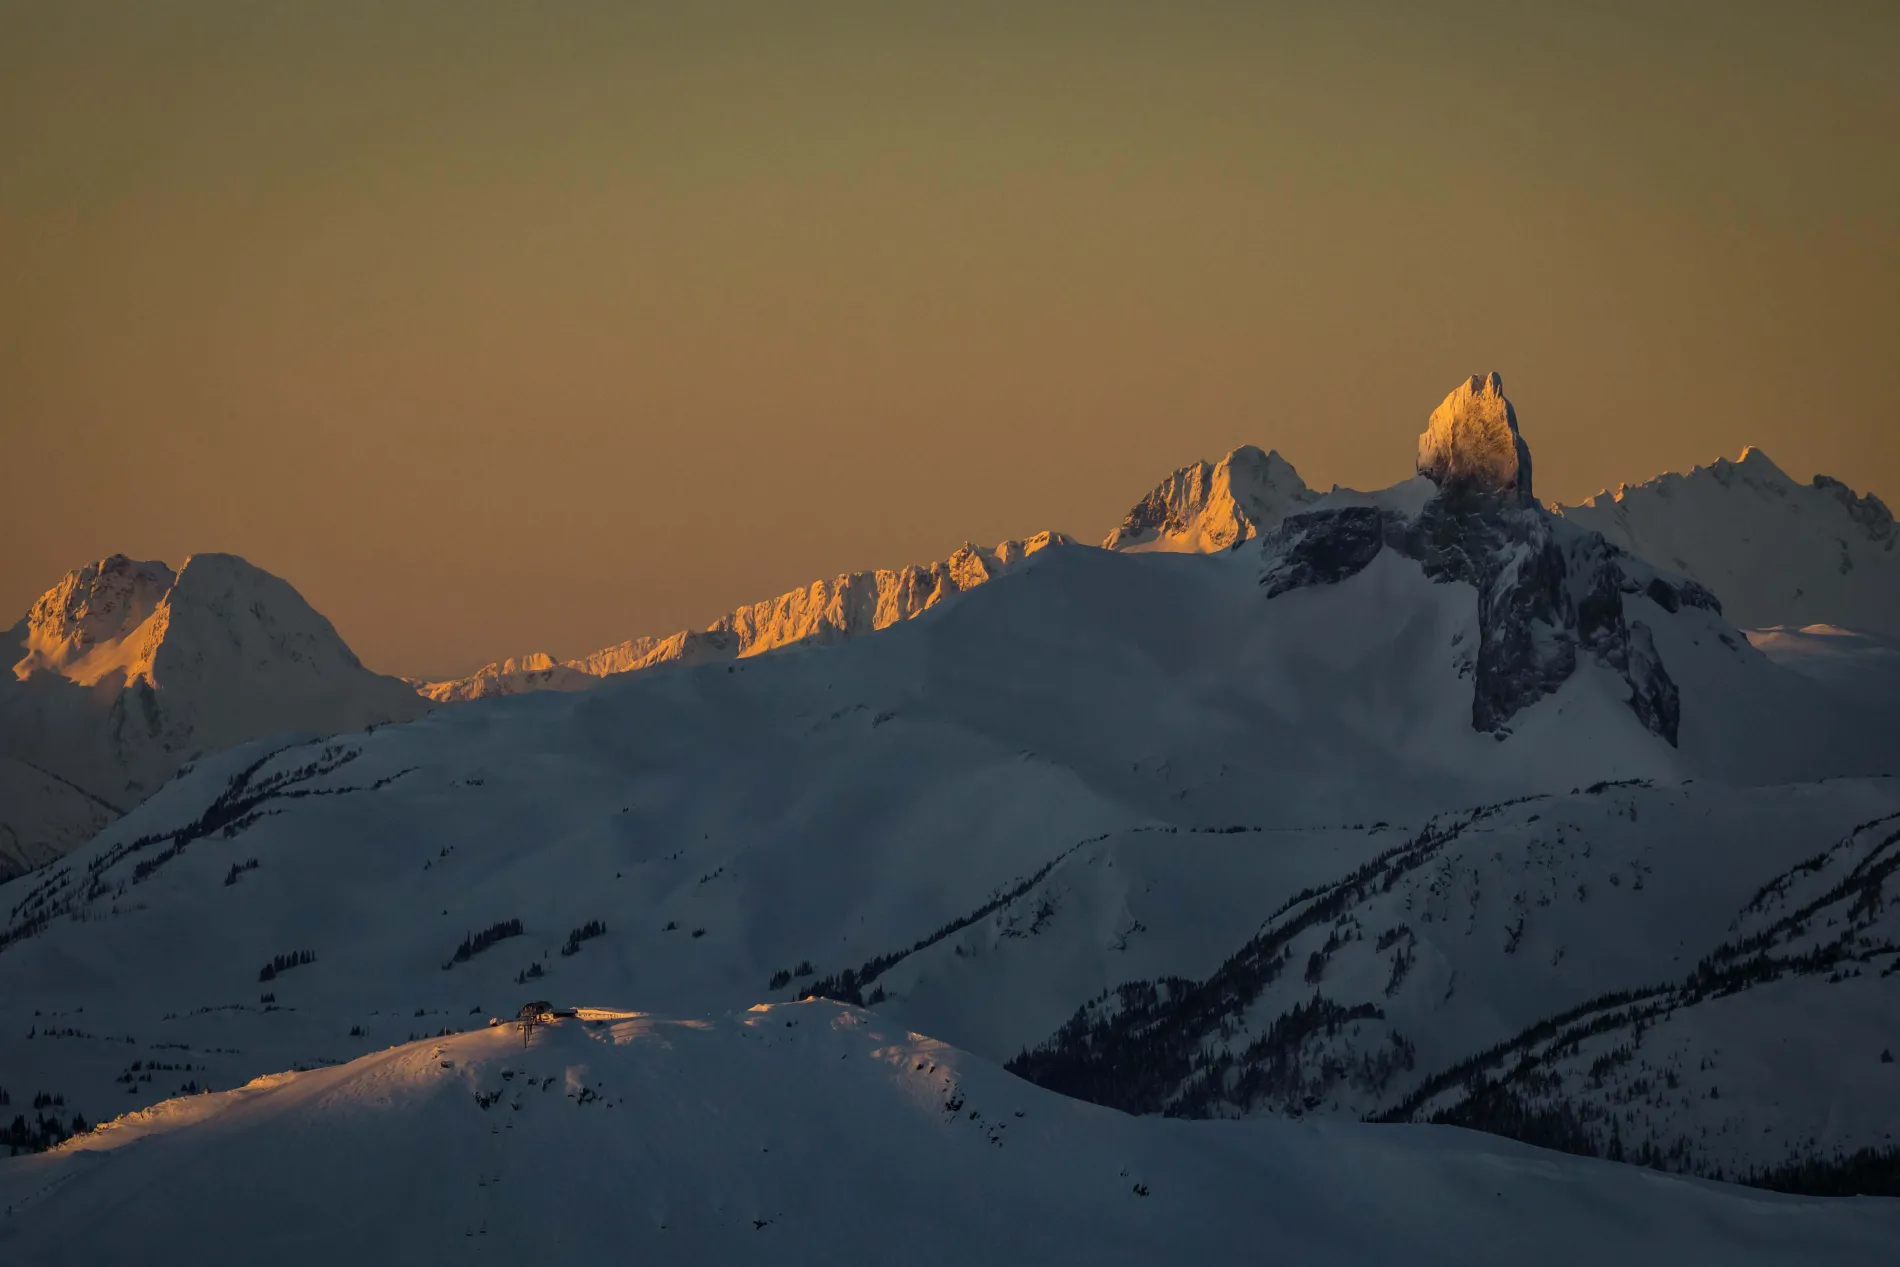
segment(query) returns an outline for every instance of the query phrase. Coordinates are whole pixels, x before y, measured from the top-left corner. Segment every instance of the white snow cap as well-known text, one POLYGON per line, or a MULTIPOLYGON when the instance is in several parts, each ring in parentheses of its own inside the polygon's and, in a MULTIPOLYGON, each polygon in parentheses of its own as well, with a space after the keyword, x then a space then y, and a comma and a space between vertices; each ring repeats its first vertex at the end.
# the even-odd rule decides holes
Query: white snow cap
POLYGON ((1432 413, 1425 431, 1419 437, 1416 469, 1443 488, 1455 486, 1489 492, 1515 492, 1527 501, 1532 498, 1532 470, 1529 450, 1521 436, 1512 404, 1503 394, 1501 376, 1494 372, 1483 378, 1475 375, 1454 389, 1432 413))

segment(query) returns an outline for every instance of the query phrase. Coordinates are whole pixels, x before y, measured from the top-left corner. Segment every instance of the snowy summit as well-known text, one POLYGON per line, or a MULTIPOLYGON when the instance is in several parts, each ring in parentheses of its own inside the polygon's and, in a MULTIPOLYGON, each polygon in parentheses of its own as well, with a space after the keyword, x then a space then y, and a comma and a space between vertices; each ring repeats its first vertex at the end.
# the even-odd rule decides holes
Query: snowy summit
POLYGON ((193 756, 284 731, 336 732, 420 716, 429 707, 399 680, 367 671, 331 625, 286 582, 232 554, 198 553, 178 568, 116 555, 72 572, 41 596, 3 640, 15 657, 0 686, 0 877, 44 863, 136 805, 193 756))
POLYGON ((1561 514, 1633 553, 1700 581, 1719 595, 1732 618, 1744 627, 1827 625, 1900 638, 1900 532, 1888 507, 1873 493, 1857 494, 1841 480, 1819 474, 1807 485, 1790 478, 1763 450, 1750 447, 1736 460, 1721 459, 1683 474, 1671 473, 1560 509, 1561 514))
POLYGON ((1278 453, 1243 444, 1214 465, 1203 461, 1178 469, 1142 499, 1101 543, 1106 550, 1208 553, 1233 547, 1278 524, 1286 515, 1316 500, 1319 494, 1309 489, 1290 463, 1278 453))

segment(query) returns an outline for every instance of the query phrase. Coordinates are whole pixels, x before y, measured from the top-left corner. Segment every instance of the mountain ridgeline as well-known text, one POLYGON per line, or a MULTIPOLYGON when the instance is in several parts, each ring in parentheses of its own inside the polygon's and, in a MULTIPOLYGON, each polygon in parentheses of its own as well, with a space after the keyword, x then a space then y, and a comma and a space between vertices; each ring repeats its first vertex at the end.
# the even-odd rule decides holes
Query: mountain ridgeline
POLYGON ((1873 493, 1858 495, 1840 480, 1818 474, 1810 484, 1796 483, 1759 449, 1749 448, 1735 461, 1723 459, 1685 474, 1669 474, 1559 509, 1565 518, 1658 565, 1691 577, 1718 595, 1731 619, 1744 629, 1822 624, 1900 639, 1900 533, 1887 506, 1873 493))
MULTIPOLYGON (((170 1157, 230 1177, 338 1127, 372 1160, 395 1140, 441 1199, 416 1225, 477 1246, 495 1199, 574 1145, 624 1168, 625 1111, 675 1142, 642 1191, 670 1204, 607 1203, 650 1234, 759 1245, 814 1198, 801 1177, 847 1155, 869 1175, 942 1161, 988 1202, 1023 1188, 1010 1166, 1129 1203, 1129 1228, 1176 1227, 1177 1200, 1244 1153, 1255 1188, 1285 1184, 1317 1147, 1435 1175, 1477 1147, 1440 1124, 1476 1127, 1541 1147, 1795 1191, 1893 1193, 1900 937, 1886 895, 1900 861, 1900 679, 1879 635, 1789 629, 1751 640, 1689 533, 1664 561, 1535 498, 1530 447, 1497 375, 1463 381, 1426 420, 1411 479, 1374 492, 1310 490, 1278 455, 1248 448, 1170 475, 1097 550, 1052 534, 903 571, 854 574, 733 613, 708 630, 628 643, 581 662, 532 661, 490 675, 510 700, 431 702, 367 670, 286 585, 226 556, 196 556, 178 571, 112 559, 51 595, 24 625, 11 699, 87 701, 65 717, 92 752, 141 754, 140 784, 88 784, 68 765, 75 795, 111 800, 89 839, 0 890, 0 1095, 32 1098, 0 1175, 9 1218, 170 1190, 170 1157), (677 1163, 699 1176, 749 1167, 743 1216, 666 1177, 677 1163), (702 1114, 726 1074, 745 1080, 748 1114, 702 1114), (854 1139, 805 1156, 796 1140, 840 1120, 854 1139), (1165 1125, 1092 1112, 1079 1099, 1146 1116, 1253 1121, 1165 1125)), ((1795 1207, 1495 1143, 1451 1195, 1486 1200, 1535 1170, 1541 1219, 1620 1209, 1691 1211, 1698 1234, 1738 1211, 1795 1207)), ((1774 482, 1750 474, 1691 481, 1719 506, 1802 503, 1801 523, 1858 524, 1844 578, 1877 578, 1885 549, 1873 501, 1774 482)), ((1893 1229, 1873 1204, 1799 1222, 1839 1232, 1842 1261, 1882 1261, 1893 1229)))
POLYGON ((601 679, 664 664, 687 665, 740 658, 799 643, 827 643, 854 638, 919 616, 944 601, 1014 569, 1028 558, 1049 547, 1075 544, 1064 533, 1042 532, 1022 541, 1010 540, 990 549, 966 543, 945 560, 897 569, 848 573, 737 609, 702 630, 684 630, 662 637, 641 637, 574 659, 559 662, 542 652, 492 663, 464 678, 415 684, 418 691, 435 702, 462 701, 541 690, 582 690, 597 685, 601 679))

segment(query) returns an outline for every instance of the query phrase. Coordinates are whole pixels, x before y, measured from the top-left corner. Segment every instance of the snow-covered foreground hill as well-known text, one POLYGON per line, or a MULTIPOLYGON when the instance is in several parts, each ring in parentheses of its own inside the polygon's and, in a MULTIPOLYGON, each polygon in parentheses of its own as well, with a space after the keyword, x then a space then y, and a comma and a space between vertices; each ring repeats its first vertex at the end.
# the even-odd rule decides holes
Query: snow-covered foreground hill
POLYGON ((981 1060, 857 1010, 814 1001, 701 1020, 594 1011, 538 1029, 526 1047, 511 1025, 395 1047, 337 1068, 267 1079, 236 1091, 177 1100, 121 1120, 54 1153, 0 1162, 0 1253, 19 1267, 103 1261, 312 1264, 595 1259, 671 1262, 1159 1263, 1588 1263, 1871 1264, 1888 1262, 1900 1227, 1900 1203, 1808 1200, 1728 1188, 1552 1154, 1457 1129, 1257 1121, 1198 1123, 1129 1117, 1035 1089, 981 1060))

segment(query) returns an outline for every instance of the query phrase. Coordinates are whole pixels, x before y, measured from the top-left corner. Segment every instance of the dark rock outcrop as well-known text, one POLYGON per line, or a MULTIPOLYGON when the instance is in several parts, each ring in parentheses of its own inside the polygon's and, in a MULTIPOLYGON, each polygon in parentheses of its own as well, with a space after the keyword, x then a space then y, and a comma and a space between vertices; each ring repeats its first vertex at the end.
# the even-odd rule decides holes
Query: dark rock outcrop
POLYGON ((1582 653, 1624 677, 1630 687, 1630 706, 1645 726, 1673 745, 1678 741, 1679 693, 1658 656, 1648 628, 1625 613, 1625 596, 1641 594, 1671 613, 1686 605, 1720 610, 1708 592, 1692 582, 1664 577, 1605 541, 1513 496, 1451 490, 1436 497, 1414 518, 1368 505, 1313 511, 1291 517, 1263 539, 1264 564, 1260 582, 1270 598, 1299 588, 1335 584, 1357 574, 1386 548, 1415 561, 1433 581, 1469 583, 1477 592, 1480 640, 1474 656, 1473 728, 1503 737, 1513 716, 1561 687, 1575 671, 1582 653))
POLYGON ((1374 559, 1384 546, 1385 515, 1375 507, 1351 507, 1291 515, 1269 534, 1268 564, 1260 580, 1270 598, 1296 588, 1335 583, 1356 574, 1374 559))
POLYGON ((1530 458, 1497 375, 1460 385, 1438 409, 1420 443, 1420 466, 1439 486, 1439 493, 1414 514, 1366 504, 1292 514, 1263 537, 1262 585, 1270 599, 1296 589, 1340 583, 1364 569, 1385 549, 1412 560, 1435 582, 1469 584, 1477 594, 1479 641, 1473 656, 1473 728, 1504 737, 1514 716, 1568 682, 1584 655, 1622 677, 1629 686, 1629 706, 1645 727, 1674 746, 1678 738, 1681 699, 1646 626, 1627 612, 1625 598, 1641 595, 1669 614, 1688 606, 1720 611, 1714 595, 1695 582, 1662 574, 1593 533, 1554 515, 1530 497, 1530 458))

